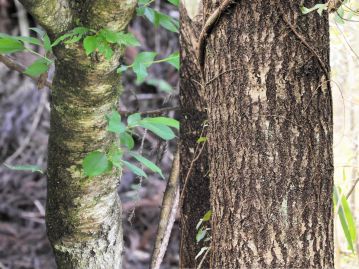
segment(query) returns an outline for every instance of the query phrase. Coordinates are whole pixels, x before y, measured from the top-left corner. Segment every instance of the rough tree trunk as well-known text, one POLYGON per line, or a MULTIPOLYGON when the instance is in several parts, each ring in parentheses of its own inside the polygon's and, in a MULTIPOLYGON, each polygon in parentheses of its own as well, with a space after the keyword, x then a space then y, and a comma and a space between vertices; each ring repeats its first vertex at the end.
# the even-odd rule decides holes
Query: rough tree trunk
MULTIPOLYGON (((86 154, 97 149, 107 150, 114 139, 106 130, 106 115, 116 106, 120 91, 120 80, 116 71, 122 51, 117 50, 109 62, 101 56, 86 56, 82 44, 78 42, 70 45, 59 45, 54 49, 56 70, 51 95, 51 111, 48 159, 48 194, 46 216, 48 235, 53 248, 58 268, 121 268, 122 250, 123 246, 122 235, 121 209, 116 187, 120 176, 117 172, 91 178, 84 176, 82 169, 82 161, 86 154)), ((53 39, 79 25, 98 30, 106 27, 115 31, 123 30, 133 15, 137 1, 133 0, 124 1, 106 0, 80 1, 76 2, 60 1, 22 0, 25 6, 45 29, 53 39)))
MULTIPOLYGON (((210 196, 207 151, 206 144, 200 156, 194 164, 189 176, 187 176, 190 169, 191 163, 198 154, 202 146, 196 142, 201 135, 205 136, 208 128, 202 128, 206 123, 207 115, 203 101, 200 95, 200 84, 201 78, 195 56, 196 51, 193 45, 193 40, 200 30, 199 15, 196 20, 194 13, 198 12, 195 1, 183 1, 184 4, 180 6, 181 19, 180 36, 181 53, 180 88, 181 122, 181 168, 180 172, 181 188, 181 192, 183 192, 183 201, 181 209, 181 226, 180 259, 180 268, 195 268, 199 261, 194 260, 197 254, 204 245, 196 243, 196 226, 198 222, 210 208, 210 196), (186 179, 187 177, 187 183, 184 189, 186 179)), ((207 260, 203 268, 208 268, 208 258, 207 260)))
POLYGON ((333 268, 333 218, 332 197, 333 175, 332 136, 332 103, 329 79, 329 32, 328 17, 325 12, 322 17, 315 12, 303 16, 299 8, 301 4, 310 7, 319 2, 314 0, 302 1, 264 1, 260 0, 244 1, 222 1, 204 0, 204 18, 209 18, 220 4, 232 2, 218 12, 213 26, 208 28, 204 50, 199 54, 204 60, 204 76, 207 83, 204 88, 209 120, 208 141, 211 188, 211 201, 213 213, 212 225, 211 268, 333 268))

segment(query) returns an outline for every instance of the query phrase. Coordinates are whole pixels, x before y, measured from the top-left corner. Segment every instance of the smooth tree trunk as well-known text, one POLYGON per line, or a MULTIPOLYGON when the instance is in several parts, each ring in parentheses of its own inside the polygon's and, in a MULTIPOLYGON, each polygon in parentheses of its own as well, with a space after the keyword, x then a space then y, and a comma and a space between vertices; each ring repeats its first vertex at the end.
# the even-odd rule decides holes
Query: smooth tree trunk
MULTIPOLYGON (((196 226, 199 221, 210 208, 210 198, 207 144, 203 145, 196 142, 200 136, 206 136, 207 130, 206 126, 207 118, 204 101, 201 95, 201 81, 200 70, 196 60, 196 50, 193 45, 197 35, 199 35, 201 25, 199 20, 202 18, 196 15, 200 8, 195 1, 183 1, 180 6, 181 21, 180 30, 181 61, 180 78, 180 96, 179 94, 181 109, 181 140, 180 144, 181 164, 180 174, 182 199, 181 216, 180 263, 180 268, 195 268, 199 264, 201 259, 194 259, 203 246, 207 245, 202 242, 199 244, 196 243, 196 226), (204 147, 201 153, 202 146, 204 147)), ((208 268, 209 264, 207 259, 203 264, 203 268, 208 268)))
POLYGON ((203 11, 205 30, 204 38, 194 43, 198 50, 198 61, 203 69, 203 91, 208 117, 208 152, 211 196, 212 218, 210 268, 334 268, 333 249, 333 210, 332 201, 333 179, 333 165, 332 142, 333 137, 332 114, 332 103, 329 76, 329 32, 328 15, 325 11, 321 17, 315 12, 305 15, 301 14, 300 6, 312 7, 319 1, 301 1, 221 1, 205 0, 203 11))
MULTIPOLYGON (((123 248, 121 210, 117 189, 120 173, 114 172, 91 178, 85 176, 82 169, 82 160, 90 152, 96 150, 108 150, 114 139, 106 130, 107 123, 105 116, 116 107, 120 92, 120 79, 116 71, 123 50, 116 49, 113 57, 108 61, 100 55, 86 56, 81 42, 66 45, 61 44, 54 48, 55 60, 55 73, 51 95, 51 112, 48 157, 48 193, 46 213, 47 230, 58 268, 96 268, 116 269, 121 268, 123 248)), ((53 40, 77 26, 83 26, 96 30, 108 28, 114 31, 123 31, 133 15, 137 1, 133 0, 124 1, 106 0, 81 1, 73 2, 50 0, 22 0, 25 7, 45 29, 53 40)))

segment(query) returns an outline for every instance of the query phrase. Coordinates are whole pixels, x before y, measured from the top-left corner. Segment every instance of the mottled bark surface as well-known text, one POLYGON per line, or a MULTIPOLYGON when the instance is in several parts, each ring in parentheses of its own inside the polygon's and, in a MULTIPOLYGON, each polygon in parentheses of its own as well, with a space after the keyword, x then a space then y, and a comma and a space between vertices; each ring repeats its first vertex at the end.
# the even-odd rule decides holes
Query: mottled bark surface
MULTIPOLYGON (((205 105, 200 95, 201 88, 199 84, 201 80, 198 67, 195 56, 195 48, 193 42, 195 36, 199 34, 199 22, 194 21, 187 15, 187 11, 183 5, 180 9, 181 15, 180 40, 181 50, 180 90, 181 118, 181 146, 180 144, 181 164, 180 176, 181 184, 181 191, 184 191, 183 202, 181 210, 181 219, 180 268, 195 268, 200 260, 196 261, 195 257, 203 245, 196 243, 196 226, 198 222, 210 208, 210 200, 209 179, 207 155, 207 149, 206 145, 198 160, 194 164, 193 168, 188 178, 187 184, 185 190, 183 187, 192 161, 195 157, 195 150, 198 145, 197 140, 200 137, 203 129, 203 136, 205 136, 207 130, 202 127, 207 119, 207 114, 205 110, 205 105)), ((208 263, 204 263, 204 268, 208 268, 208 263)))
MULTIPOLYGON (((212 229, 211 268, 333 268, 333 217, 332 198, 333 176, 332 136, 332 103, 330 87, 322 63, 329 67, 329 32, 328 17, 326 13, 321 17, 315 12, 303 16, 299 9, 301 4, 310 7, 319 1, 254 1, 238 1, 225 11, 218 20, 206 43, 204 71, 207 81, 228 70, 205 87, 209 123, 208 140, 213 217, 212 229)), ((206 0, 204 10, 205 17, 209 16, 221 1, 206 0)))
POLYGON ((122 236, 121 211, 116 188, 120 175, 111 173, 107 175, 91 178, 84 176, 82 169, 82 161, 86 154, 94 150, 101 150, 106 151, 113 141, 106 130, 107 123, 105 117, 116 105, 118 99, 120 82, 118 76, 113 69, 116 65, 117 58, 111 63, 103 62, 97 63, 85 56, 81 46, 76 44, 74 49, 59 49, 57 53, 56 70, 51 97, 51 124, 49 141, 48 182, 47 216, 46 216, 49 239, 53 246, 56 259, 59 268, 120 268, 122 251, 122 236))
MULTIPOLYGON (((116 72, 123 49, 114 48, 114 54, 110 61, 95 53, 87 57, 81 41, 73 44, 60 44, 54 48, 56 70, 51 95, 51 110, 48 158, 48 192, 46 214, 47 231, 55 256, 58 268, 100 269, 121 269, 123 241, 122 236, 121 209, 117 189, 121 172, 114 170, 102 176, 90 178, 85 176, 82 169, 82 160, 90 152, 96 150, 107 151, 115 138, 107 132, 106 114, 116 107, 120 92, 120 77, 116 72)), ((108 0, 99 0, 71 2, 64 0, 22 0, 24 4, 53 39, 77 26, 83 26, 96 30, 108 28, 114 31, 123 31, 133 15, 137 1, 133 0, 122 1, 108 0)))

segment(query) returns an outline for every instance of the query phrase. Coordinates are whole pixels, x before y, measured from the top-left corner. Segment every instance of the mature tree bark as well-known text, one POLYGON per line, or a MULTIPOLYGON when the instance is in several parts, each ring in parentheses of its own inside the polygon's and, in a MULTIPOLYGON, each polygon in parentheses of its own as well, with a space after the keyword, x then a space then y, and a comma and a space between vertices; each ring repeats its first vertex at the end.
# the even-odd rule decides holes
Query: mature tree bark
MULTIPOLYGON (((196 14, 199 9, 196 5, 196 1, 184 1, 180 8, 181 17, 180 38, 181 53, 180 88, 181 124, 181 143, 180 147, 181 161, 181 167, 180 174, 182 198, 181 219, 180 268, 194 268, 199 263, 194 259, 204 245, 196 243, 196 226, 198 222, 210 208, 210 198, 209 179, 207 154, 207 145, 201 150, 202 146, 196 142, 199 137, 206 135, 206 128, 204 128, 207 118, 204 101, 200 95, 201 89, 201 79, 199 67, 196 60, 196 49, 193 42, 200 33, 200 21, 201 17, 196 14)), ((203 268, 208 268, 208 261, 205 262, 203 268)))
POLYGON ((320 16, 316 13, 302 15, 299 8, 301 4, 311 7, 318 1, 259 1, 222 1, 204 0, 204 21, 202 34, 193 46, 197 47, 198 62, 203 70, 202 88, 208 116, 208 142, 211 189, 212 221, 211 268, 333 268, 333 217, 332 198, 333 176, 332 135, 332 103, 329 76, 329 29, 327 13, 320 16))
MULTIPOLYGON (((123 245, 120 203, 116 188, 120 174, 113 172, 89 179, 82 173, 82 161, 86 154, 94 150, 100 149, 107 150, 114 139, 106 130, 106 115, 116 106, 120 91, 120 79, 116 71, 122 51, 117 49, 109 62, 99 55, 95 57, 87 56, 81 44, 75 43, 67 45, 60 44, 54 48, 56 70, 51 95, 51 111, 48 159, 48 194, 46 216, 48 235, 53 248, 58 268, 121 268, 122 250, 123 245)), ((137 0, 122 1, 108 0, 77 1, 55 0, 22 0, 23 4, 53 39, 77 26, 84 26, 96 30, 106 27, 115 31, 123 31, 133 15, 137 0)))

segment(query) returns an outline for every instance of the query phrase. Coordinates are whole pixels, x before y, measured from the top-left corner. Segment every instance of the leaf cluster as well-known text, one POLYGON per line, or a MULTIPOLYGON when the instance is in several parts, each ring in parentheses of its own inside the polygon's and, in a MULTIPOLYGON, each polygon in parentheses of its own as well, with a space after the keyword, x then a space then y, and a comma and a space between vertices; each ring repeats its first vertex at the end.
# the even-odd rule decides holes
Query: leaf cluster
MULTIPOLYGON (((197 224, 196 227, 197 232, 196 237, 196 242, 198 243, 202 241, 206 242, 211 240, 211 235, 210 237, 209 231, 211 230, 209 227, 209 222, 212 216, 212 212, 210 209, 209 211, 205 213, 205 214, 200 220, 197 224)), ((206 247, 202 247, 198 254, 196 255, 195 259, 197 259, 205 253, 209 248, 210 247, 204 246, 206 247)))
POLYGON ((135 128, 142 128, 147 129, 159 137, 165 140, 170 140, 177 137, 171 128, 179 130, 179 122, 174 119, 166 117, 152 117, 142 118, 138 112, 127 117, 127 125, 122 121, 121 116, 117 111, 112 111, 107 117, 108 124, 107 129, 110 132, 115 134, 117 138, 115 142, 107 152, 95 151, 88 154, 83 161, 83 168, 85 175, 91 177, 98 176, 107 172, 112 171, 113 167, 120 169, 125 166, 136 175, 147 178, 147 174, 139 167, 131 163, 124 160, 123 158, 126 153, 134 160, 154 172, 160 174, 161 177, 164 178, 162 171, 157 165, 141 155, 133 151, 132 151, 136 145, 133 137, 135 128))

